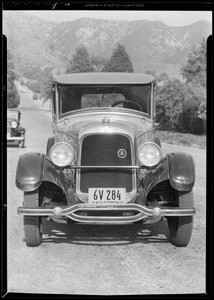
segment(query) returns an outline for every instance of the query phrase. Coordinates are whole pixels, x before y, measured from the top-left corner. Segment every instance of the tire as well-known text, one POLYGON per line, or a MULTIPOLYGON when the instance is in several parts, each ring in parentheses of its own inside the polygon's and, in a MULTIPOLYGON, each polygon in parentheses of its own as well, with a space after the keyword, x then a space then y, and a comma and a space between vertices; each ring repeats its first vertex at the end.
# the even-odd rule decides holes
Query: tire
MULTIPOLYGON (((193 221, 194 217, 192 216, 181 216, 179 217, 169 217, 167 218, 168 222, 169 234, 169 240, 171 244, 177 247, 186 247, 189 243, 191 238, 193 226, 193 221)), ((194 202, 193 193, 192 191, 188 192, 180 192, 176 191, 176 196, 178 203, 178 207, 181 208, 193 208, 194 206, 194 202)))
MULTIPOLYGON (((42 217, 34 216, 24 216, 24 225, 25 241, 27 246, 30 247, 36 247, 40 245, 42 241, 42 217)), ((39 194, 38 190, 36 190, 32 192, 24 192, 24 207, 39 207, 39 194)))
POLYGON ((24 148, 25 147, 25 136, 22 134, 21 137, 24 137, 24 140, 23 140, 20 142, 18 144, 20 148, 24 148))
POLYGON ((25 143, 24 139, 23 141, 19 142, 19 144, 18 144, 20 148, 24 148, 25 144, 25 143))

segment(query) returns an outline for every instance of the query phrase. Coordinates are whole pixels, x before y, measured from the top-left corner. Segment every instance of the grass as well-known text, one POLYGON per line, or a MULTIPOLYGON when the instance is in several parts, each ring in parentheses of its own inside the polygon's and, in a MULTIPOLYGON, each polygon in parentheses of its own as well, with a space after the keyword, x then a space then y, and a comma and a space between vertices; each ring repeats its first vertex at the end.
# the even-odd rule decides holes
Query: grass
POLYGON ((159 137, 160 141, 164 143, 171 144, 186 146, 202 149, 206 149, 206 135, 196 135, 185 133, 181 133, 165 131, 160 131, 156 130, 156 136, 159 137))

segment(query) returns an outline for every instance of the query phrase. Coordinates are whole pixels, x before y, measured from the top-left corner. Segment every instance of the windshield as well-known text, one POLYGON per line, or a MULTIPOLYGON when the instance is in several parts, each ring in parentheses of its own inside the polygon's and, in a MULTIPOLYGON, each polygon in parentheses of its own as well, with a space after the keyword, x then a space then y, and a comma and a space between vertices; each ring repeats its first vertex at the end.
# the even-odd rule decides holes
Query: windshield
POLYGON ((18 111, 12 111, 8 110, 7 113, 7 118, 16 119, 18 119, 18 111))
POLYGON ((75 110, 83 108, 102 107, 108 107, 116 104, 115 107, 119 107, 137 110, 149 115, 150 115, 151 105, 151 84, 138 85, 122 85, 58 85, 59 101, 59 111, 60 115, 62 115, 75 110))

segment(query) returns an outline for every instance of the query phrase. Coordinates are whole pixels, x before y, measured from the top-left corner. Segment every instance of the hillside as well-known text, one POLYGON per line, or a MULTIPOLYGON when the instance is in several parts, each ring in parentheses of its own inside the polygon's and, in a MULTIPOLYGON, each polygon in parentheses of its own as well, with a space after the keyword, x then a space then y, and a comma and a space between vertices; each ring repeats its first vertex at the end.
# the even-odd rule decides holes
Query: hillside
POLYGON ((3 33, 8 37, 8 46, 15 58, 15 63, 18 70, 22 70, 27 64, 34 64, 39 67, 48 66, 54 67, 55 71, 61 70, 65 69, 67 61, 71 58, 78 44, 83 44, 87 47, 90 54, 96 54, 107 58, 111 56, 113 48, 118 42, 124 45, 131 59, 135 72, 144 72, 148 70, 154 70, 157 75, 165 71, 171 76, 178 76, 180 68, 184 63, 193 45, 198 45, 211 34, 211 23, 205 21, 201 21, 187 26, 179 27, 170 27, 161 22, 154 22, 145 20, 133 21, 98 20, 99 19, 83 18, 75 21, 58 23, 45 21, 44 20, 28 14, 17 11, 3 11, 3 33))

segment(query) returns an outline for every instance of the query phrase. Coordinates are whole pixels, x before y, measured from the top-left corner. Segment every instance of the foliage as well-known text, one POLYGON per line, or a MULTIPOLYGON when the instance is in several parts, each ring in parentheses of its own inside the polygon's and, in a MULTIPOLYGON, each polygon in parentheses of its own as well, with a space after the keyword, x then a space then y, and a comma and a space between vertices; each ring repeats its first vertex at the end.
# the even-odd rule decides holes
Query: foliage
POLYGON ((9 76, 7 76, 7 107, 10 108, 15 108, 19 106, 20 102, 20 97, 18 93, 18 91, 15 84, 13 78, 9 76))
POLYGON ((29 80, 26 82, 26 86, 35 93, 39 93, 41 92, 40 88, 41 86, 41 82, 39 81, 34 80, 32 81, 33 80, 29 80))
POLYGON ((37 77, 37 80, 29 80, 26 82, 26 86, 35 93, 40 93, 40 96, 46 100, 52 96, 52 89, 50 83, 49 83, 52 79, 52 68, 48 67, 45 68, 41 69, 40 70, 40 77, 37 77))
POLYGON ((93 67, 95 72, 102 72, 103 69, 106 63, 106 59, 98 55, 92 55, 91 60, 93 67))
POLYGON ((153 70, 147 70, 145 73, 153 76, 156 77, 155 71, 153 70))
POLYGON ((158 81, 163 80, 163 85, 157 89, 157 122, 159 122, 161 130, 168 130, 186 133, 192 133, 200 135, 205 134, 206 128, 205 124, 206 114, 206 103, 205 105, 206 97, 206 51, 205 42, 204 39, 202 43, 198 48, 194 48, 188 57, 186 65, 181 69, 181 73, 186 82, 182 82, 177 79, 171 80, 167 78, 167 74, 160 74, 158 81), (159 108, 158 107, 164 107, 164 110, 159 108))
POLYGON ((206 88, 206 45, 205 38, 198 48, 194 47, 188 56, 187 63, 181 69, 181 75, 185 78, 187 83, 192 83, 196 85, 201 85, 206 88))
POLYGON ((52 97, 52 85, 49 83, 51 82, 53 78, 51 74, 42 84, 40 90, 41 88, 41 96, 44 100, 45 101, 50 98, 52 97))
POLYGON ((109 60, 106 63, 103 69, 103 72, 130 72, 128 73, 134 72, 134 70, 128 54, 127 53, 124 46, 120 44, 117 44, 116 48, 113 51, 113 53, 109 60))
POLYGON ((10 108, 17 108, 20 103, 20 97, 14 81, 16 78, 16 74, 14 70, 13 57, 9 50, 8 49, 7 56, 7 107, 10 108))
POLYGON ((37 67, 34 63, 33 65, 25 65, 25 68, 24 66, 22 73, 23 71, 23 76, 31 80, 37 80, 42 77, 44 77, 44 70, 38 66, 37 67))
POLYGON ((204 99, 203 99, 200 104, 198 110, 198 117, 202 119, 202 120, 206 120, 206 104, 204 99))
POLYGON ((156 130, 156 135, 160 140, 163 143, 179 145, 188 146, 202 149, 206 149, 206 136, 204 135, 197 135, 186 133, 179 133, 175 132, 165 131, 156 130))
POLYGON ((166 72, 162 72, 158 77, 158 81, 169 81, 170 79, 167 73, 166 72))
POLYGON ((87 72, 91 72, 95 69, 93 69, 93 65, 90 59, 89 54, 87 48, 83 45, 81 45, 77 47, 76 51, 73 55, 71 62, 70 60, 70 64, 67 68, 67 73, 76 73, 87 72))
POLYGON ((203 120, 200 119, 198 115, 198 108, 200 104, 203 94, 201 90, 197 89, 191 84, 183 83, 177 79, 176 79, 165 82, 167 83, 158 89, 157 94, 157 122, 159 123, 160 129, 164 130, 168 130, 182 132, 187 132, 197 134, 204 134, 205 130, 203 120), (159 106, 165 109, 159 110, 159 106))
POLYGON ((177 129, 179 125, 180 115, 182 112, 182 102, 184 101, 184 97, 183 90, 181 87, 181 83, 179 80, 175 79, 174 81, 169 81, 162 87, 157 91, 157 96, 156 103, 157 107, 163 107, 165 111, 161 114, 157 114, 157 121, 160 125, 160 128, 164 129, 168 128, 170 130, 175 130, 177 129))
POLYGON ((200 95, 204 95, 201 98, 200 103, 197 111, 198 117, 202 119, 202 120, 206 120, 206 43, 204 39, 201 44, 198 48, 194 47, 188 57, 186 65, 181 69, 181 73, 184 78, 185 78, 187 83, 191 83, 197 90, 201 90, 200 95))
POLYGON ((198 111, 201 103, 202 103, 206 96, 205 92, 206 92, 204 88, 201 86, 195 86, 194 84, 190 83, 186 85, 186 92, 188 96, 186 94, 185 100, 183 104, 183 106, 180 125, 180 131, 185 132, 187 132, 197 134, 204 134, 205 132, 205 124, 203 119, 199 117, 198 111))

